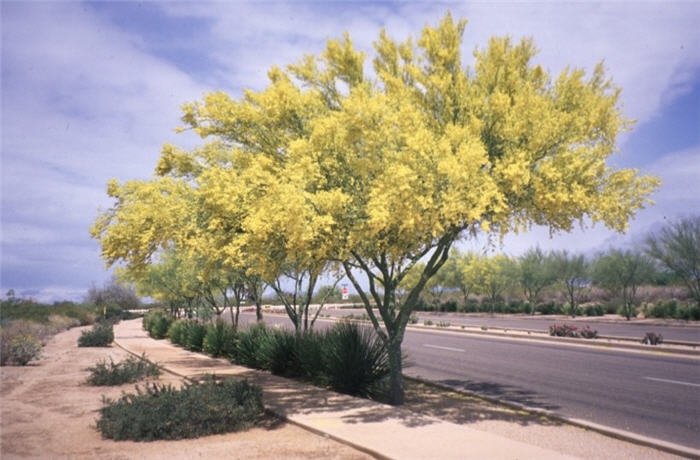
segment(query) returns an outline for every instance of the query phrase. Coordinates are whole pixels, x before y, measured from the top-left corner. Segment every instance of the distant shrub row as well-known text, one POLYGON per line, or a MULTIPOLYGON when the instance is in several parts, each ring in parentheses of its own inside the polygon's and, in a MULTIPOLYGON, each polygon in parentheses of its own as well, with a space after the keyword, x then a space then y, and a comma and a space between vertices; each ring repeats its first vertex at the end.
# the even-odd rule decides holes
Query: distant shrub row
POLYGON ((322 386, 327 386, 339 392, 370 397, 379 393, 389 371, 387 349, 372 329, 351 323, 339 323, 327 331, 311 331, 298 334, 290 330, 266 328, 262 323, 254 325, 245 330, 237 331, 220 320, 214 324, 206 325, 190 320, 169 320, 164 312, 151 312, 144 317, 144 326, 154 338, 167 337, 175 344, 192 351, 202 351, 214 357, 224 357, 235 363, 253 368, 267 370, 277 375, 303 379, 322 386), (169 325, 167 331, 163 333, 165 323, 169 325))
MULTIPOLYGON (((469 299, 466 304, 461 304, 453 300, 446 301, 438 305, 424 303, 420 303, 415 310, 420 311, 459 312, 468 313, 475 313, 482 312, 486 313, 525 314, 539 313, 543 315, 562 314, 572 315, 572 313, 568 305, 552 302, 539 304, 535 306, 527 302, 518 300, 514 300, 492 304, 486 299, 480 302, 474 299, 469 299)), ((615 310, 609 311, 609 309, 599 304, 594 305, 578 306, 573 314, 577 316, 601 316, 609 312, 615 312, 615 310)))

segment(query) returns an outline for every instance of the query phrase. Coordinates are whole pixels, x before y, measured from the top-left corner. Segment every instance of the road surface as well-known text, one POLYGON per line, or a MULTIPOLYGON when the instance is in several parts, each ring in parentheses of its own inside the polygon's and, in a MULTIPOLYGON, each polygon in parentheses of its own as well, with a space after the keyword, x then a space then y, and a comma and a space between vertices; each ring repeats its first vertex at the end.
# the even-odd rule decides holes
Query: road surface
MULTIPOLYGON (((407 330, 403 348, 409 363, 404 373, 455 387, 476 391, 500 399, 553 410, 564 415, 700 449, 700 360, 692 357, 674 357, 550 344, 428 331, 407 330)), ((292 322, 285 316, 267 315, 264 322, 289 326, 292 322)), ((254 321, 254 314, 241 313, 242 322, 254 321)), ((318 326, 327 327, 331 322, 319 320, 318 326)))

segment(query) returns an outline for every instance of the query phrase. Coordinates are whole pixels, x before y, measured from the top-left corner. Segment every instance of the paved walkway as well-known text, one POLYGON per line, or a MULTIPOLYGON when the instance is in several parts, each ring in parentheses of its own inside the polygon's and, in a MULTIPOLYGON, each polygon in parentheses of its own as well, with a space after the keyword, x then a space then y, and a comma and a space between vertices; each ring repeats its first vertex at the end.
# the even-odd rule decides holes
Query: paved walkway
POLYGON ((268 373, 231 364, 225 360, 187 351, 173 345, 168 340, 152 340, 142 328, 140 319, 121 322, 114 327, 115 343, 128 351, 138 355, 145 353, 148 359, 156 362, 165 370, 184 377, 193 378, 207 374, 234 376, 260 385, 263 389, 266 408, 286 419, 310 430, 333 438, 379 458, 412 459, 454 458, 531 459, 568 458, 559 453, 467 427, 368 400, 340 394, 296 381, 275 376, 268 373))

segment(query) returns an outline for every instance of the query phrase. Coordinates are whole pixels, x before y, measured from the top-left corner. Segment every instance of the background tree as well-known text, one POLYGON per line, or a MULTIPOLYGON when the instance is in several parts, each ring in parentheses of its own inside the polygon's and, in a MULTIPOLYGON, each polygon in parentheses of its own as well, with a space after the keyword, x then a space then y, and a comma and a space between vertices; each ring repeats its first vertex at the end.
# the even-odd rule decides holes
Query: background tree
POLYGON ((636 315, 637 295, 637 288, 642 284, 652 279, 654 272, 654 266, 650 259, 638 252, 618 250, 614 249, 597 257, 593 264, 592 270, 593 278, 596 284, 607 290, 622 301, 622 312, 627 320, 636 315))
POLYGON ((527 250, 517 261, 517 280, 527 300, 532 305, 532 314, 536 313, 534 307, 539 303, 542 291, 556 282, 557 276, 551 254, 546 254, 538 247, 527 250))
POLYGON ((501 295, 516 282, 514 261, 509 257, 503 254, 499 254, 491 257, 485 257, 481 258, 479 263, 480 277, 480 291, 487 296, 492 315, 494 312, 495 306, 498 302, 503 300, 501 295))
POLYGON ((107 315, 107 309, 127 310, 136 309, 141 306, 141 302, 134 289, 131 285, 126 285, 119 282, 116 278, 114 278, 104 283, 103 287, 98 287, 93 284, 89 289, 85 299, 85 303, 95 306, 103 315, 107 315))
POLYGON ((664 268, 672 272, 685 284, 694 300, 700 305, 700 216, 693 216, 681 219, 662 228, 659 232, 649 235, 646 241, 648 255, 655 259, 664 268))
POLYGON ((582 254, 571 254, 565 250, 553 252, 553 265, 556 269, 558 275, 558 279, 564 287, 569 305, 569 313, 574 317, 578 314, 578 307, 590 285, 590 265, 582 254))

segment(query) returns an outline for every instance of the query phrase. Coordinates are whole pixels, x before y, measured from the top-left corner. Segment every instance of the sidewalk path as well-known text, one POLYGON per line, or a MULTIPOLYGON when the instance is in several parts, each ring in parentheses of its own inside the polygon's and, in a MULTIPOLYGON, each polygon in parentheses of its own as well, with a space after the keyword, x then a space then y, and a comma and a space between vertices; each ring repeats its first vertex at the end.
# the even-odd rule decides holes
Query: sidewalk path
POLYGON ((171 344, 166 340, 152 340, 142 328, 140 319, 119 322, 115 327, 115 343, 129 352, 139 355, 145 353, 148 359, 156 362, 165 370, 184 377, 194 378, 207 374, 234 376, 260 385, 263 389, 266 408, 286 419, 310 430, 333 438, 380 458, 409 459, 451 458, 528 459, 568 458, 559 453, 467 427, 364 399, 343 395, 304 383, 275 376, 268 373, 231 364, 227 361, 184 350, 171 344))

